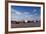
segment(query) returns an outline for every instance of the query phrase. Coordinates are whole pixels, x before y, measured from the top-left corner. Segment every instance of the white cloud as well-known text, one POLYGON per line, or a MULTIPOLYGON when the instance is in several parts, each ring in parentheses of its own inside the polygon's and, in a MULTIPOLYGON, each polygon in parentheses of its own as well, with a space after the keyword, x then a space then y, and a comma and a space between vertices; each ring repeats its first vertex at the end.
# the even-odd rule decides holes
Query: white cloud
POLYGON ((21 15, 22 13, 16 10, 12 9, 12 11, 14 14, 21 15))
POLYGON ((24 14, 29 14, 29 12, 24 12, 24 14))
POLYGON ((15 14, 20 15, 24 14, 22 15, 26 14, 29 14, 29 12, 22 12, 15 10, 15 14))
POLYGON ((29 14, 29 12, 23 12, 23 13, 17 10, 13 9, 12 8, 12 13, 19 15, 24 14, 29 14))
MULTIPOLYGON (((40 17, 34 16, 38 14, 36 13, 33 15, 27 16, 20 18, 16 18, 15 14, 19 15, 26 14, 31 14, 28 12, 23 12, 23 13, 19 11, 12 9, 12 13, 13 11, 12 15, 12 19, 10 19, 14 21, 15 20, 36 20, 40 19, 40 17)), ((35 11, 34 10, 34 12, 35 12, 35 11)))
POLYGON ((19 12, 16 11, 15 13, 18 15, 21 15, 23 13, 19 12))

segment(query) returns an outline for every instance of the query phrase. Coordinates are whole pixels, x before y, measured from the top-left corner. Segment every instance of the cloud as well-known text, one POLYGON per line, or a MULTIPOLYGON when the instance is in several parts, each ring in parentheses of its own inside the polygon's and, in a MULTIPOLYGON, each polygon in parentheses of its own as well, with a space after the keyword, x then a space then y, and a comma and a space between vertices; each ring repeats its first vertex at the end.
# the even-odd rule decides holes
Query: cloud
MULTIPOLYGON (((24 20, 37 20, 41 18, 39 17, 34 15, 37 15, 37 13, 33 14, 31 14, 28 12, 23 12, 16 10, 12 9, 12 15, 11 18, 12 16, 11 20, 15 21, 13 20, 21 20, 19 21, 24 20), (17 14, 17 15, 16 16, 16 14, 17 14), (26 14, 26 15, 25 16, 25 14, 26 14), (28 15, 29 14, 31 15, 28 15)), ((36 12, 35 9, 34 12, 36 12)))
POLYGON ((35 13, 34 16, 35 14, 35 16, 39 14, 35 13))
POLYGON ((23 12, 16 10, 12 9, 12 13, 15 14, 19 15, 26 14, 31 14, 28 12, 23 12))
POLYGON ((37 10, 35 9, 33 10, 34 14, 37 10))
POLYGON ((28 12, 24 12, 16 11, 15 13, 18 15, 22 15, 26 14, 26 15, 30 13, 28 12))
POLYGON ((19 12, 16 11, 15 13, 18 15, 21 15, 23 13, 19 12))
POLYGON ((24 14, 29 14, 29 12, 24 12, 24 14))
POLYGON ((12 9, 12 13, 15 14, 20 15, 23 14, 19 11, 12 9))
POLYGON ((26 16, 20 15, 22 16, 16 16, 18 15, 14 16, 13 15, 12 20, 22 21, 23 20, 31 20, 29 21, 35 20, 39 20, 40 18, 40 17, 32 15, 30 16, 31 15, 28 16, 24 15, 26 16))

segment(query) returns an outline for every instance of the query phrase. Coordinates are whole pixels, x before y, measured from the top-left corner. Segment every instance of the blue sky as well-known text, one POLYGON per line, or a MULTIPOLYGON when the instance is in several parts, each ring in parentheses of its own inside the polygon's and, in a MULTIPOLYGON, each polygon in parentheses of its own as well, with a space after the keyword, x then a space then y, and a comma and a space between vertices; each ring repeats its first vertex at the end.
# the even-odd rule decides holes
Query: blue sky
POLYGON ((40 7, 28 6, 11 6, 11 19, 14 20, 36 20, 40 19, 40 15, 41 11, 40 13, 41 9, 40 7))

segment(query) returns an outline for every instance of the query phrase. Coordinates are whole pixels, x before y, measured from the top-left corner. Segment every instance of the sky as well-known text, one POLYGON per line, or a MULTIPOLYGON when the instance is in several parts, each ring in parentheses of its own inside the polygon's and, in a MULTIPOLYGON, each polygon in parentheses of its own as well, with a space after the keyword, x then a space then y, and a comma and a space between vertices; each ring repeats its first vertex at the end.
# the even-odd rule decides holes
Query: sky
POLYGON ((40 15, 41 11, 40 13, 41 9, 40 7, 30 6, 11 6, 11 20, 16 21, 14 20, 18 21, 27 20, 39 20, 40 19, 40 15))

